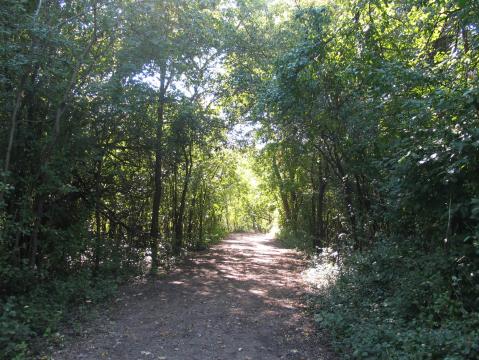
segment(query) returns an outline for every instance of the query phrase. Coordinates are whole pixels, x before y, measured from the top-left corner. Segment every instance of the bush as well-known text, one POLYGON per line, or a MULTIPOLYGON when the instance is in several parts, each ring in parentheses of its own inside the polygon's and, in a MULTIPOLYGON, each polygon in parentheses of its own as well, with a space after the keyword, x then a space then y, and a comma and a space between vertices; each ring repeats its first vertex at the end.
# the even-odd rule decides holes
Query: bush
POLYGON ((299 230, 292 230, 287 228, 283 228, 277 236, 282 245, 288 248, 296 249, 310 253, 314 251, 314 244, 312 236, 307 233, 307 232, 299 230))
POLYGON ((473 309, 468 308, 467 304, 459 295, 455 282, 458 264, 455 256, 440 250, 432 254, 423 252, 404 241, 384 241, 377 244, 371 251, 354 254, 347 258, 337 281, 318 296, 316 305, 319 310, 315 316, 318 325, 331 333, 335 348, 347 359, 410 359, 413 353, 415 359, 477 359, 479 355, 479 312, 477 308, 473 309))
POLYGON ((11 359, 20 359, 25 357, 28 348, 27 343, 28 339, 33 335, 31 328, 19 318, 19 308, 17 300, 15 297, 10 297, 4 302, 0 304, 1 313, 0 316, 0 348, 2 350, 0 358, 11 359))
POLYGON ((101 277, 93 277, 90 272, 86 271, 61 279, 57 279, 38 285, 23 295, 7 297, 0 302, 0 359, 22 359, 31 355, 34 350, 31 345, 34 339, 42 338, 48 341, 58 339, 59 334, 57 333, 59 326, 66 316, 84 307, 101 302, 115 292, 117 285, 115 278, 101 277))

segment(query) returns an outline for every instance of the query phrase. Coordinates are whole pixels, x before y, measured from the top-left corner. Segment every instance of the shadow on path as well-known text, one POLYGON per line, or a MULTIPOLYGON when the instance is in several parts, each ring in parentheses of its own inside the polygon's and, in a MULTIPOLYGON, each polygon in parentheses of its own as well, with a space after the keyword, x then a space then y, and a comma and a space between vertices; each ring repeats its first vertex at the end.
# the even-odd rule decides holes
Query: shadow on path
POLYGON ((90 332, 84 337, 75 339, 63 349, 54 354, 53 359, 169 359, 194 360, 225 359, 331 359, 332 357, 315 336, 312 323, 304 314, 300 300, 306 289, 300 273, 305 266, 300 254, 292 250, 284 249, 268 234, 231 234, 222 244, 212 247, 208 253, 187 261, 178 269, 160 279, 128 285, 107 315, 95 321, 90 332))

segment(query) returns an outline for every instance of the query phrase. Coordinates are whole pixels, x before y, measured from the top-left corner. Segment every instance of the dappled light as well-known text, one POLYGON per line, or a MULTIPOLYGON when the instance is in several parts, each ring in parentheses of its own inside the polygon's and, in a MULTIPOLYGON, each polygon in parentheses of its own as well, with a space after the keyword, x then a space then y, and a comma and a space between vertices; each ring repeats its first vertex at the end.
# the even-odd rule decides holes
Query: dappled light
POLYGON ((363 360, 422 359, 478 360, 479 348, 479 0, 0 0, 0 360, 50 359, 307 360, 338 358, 363 360))
POLYGON ((168 359, 276 359, 293 355, 300 359, 330 359, 327 350, 317 345, 312 322, 305 317, 300 300, 306 290, 301 273, 305 265, 302 255, 296 251, 282 248, 276 240, 268 235, 253 233, 239 233, 228 236, 221 244, 213 246, 208 253, 185 261, 181 267, 162 277, 139 281, 136 285, 122 289, 111 314, 111 321, 104 318, 97 320, 95 326, 101 331, 94 331, 83 341, 75 343, 66 352, 60 351, 55 354, 56 359, 76 358, 80 354, 88 358, 132 359, 147 350, 156 358, 164 356, 168 359))

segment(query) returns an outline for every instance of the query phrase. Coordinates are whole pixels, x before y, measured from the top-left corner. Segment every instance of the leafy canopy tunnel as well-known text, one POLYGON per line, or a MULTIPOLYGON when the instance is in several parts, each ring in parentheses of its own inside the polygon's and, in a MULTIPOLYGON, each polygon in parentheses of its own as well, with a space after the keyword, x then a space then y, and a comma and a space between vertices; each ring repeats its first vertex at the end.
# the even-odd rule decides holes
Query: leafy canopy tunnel
POLYGON ((342 273, 327 295, 320 297, 319 324, 331 331, 337 350, 355 358, 419 358, 476 359, 479 355, 479 182, 478 173, 479 159, 479 3, 475 0, 276 0, 118 0, 4 0, 0 4, 0 308, 0 353, 7 358, 28 356, 30 340, 39 334, 51 337, 69 307, 101 300, 120 278, 149 270, 154 272, 186 252, 206 247, 234 230, 266 231, 274 226, 282 242, 311 252, 327 247, 337 254, 342 273), (249 135, 236 137, 229 135, 239 123, 249 135), (150 269, 144 259, 151 255, 150 269))

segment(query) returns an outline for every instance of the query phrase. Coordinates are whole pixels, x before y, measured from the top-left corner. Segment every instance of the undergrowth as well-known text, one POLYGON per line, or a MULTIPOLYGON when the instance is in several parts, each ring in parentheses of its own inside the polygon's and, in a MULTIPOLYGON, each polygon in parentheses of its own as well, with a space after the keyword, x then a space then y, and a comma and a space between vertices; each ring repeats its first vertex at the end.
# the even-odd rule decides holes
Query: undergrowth
POLYGON ((42 343, 42 348, 46 343, 53 344, 62 342, 62 335, 58 332, 64 322, 75 314, 76 316, 88 313, 94 305, 103 302, 114 294, 122 277, 112 277, 104 274, 94 277, 88 270, 65 278, 51 280, 39 283, 26 293, 4 297, 0 302, 0 354, 0 359, 13 359, 17 360, 33 357, 38 349, 36 344, 42 343))
MULTIPOLYGON (((89 267, 75 273, 62 276, 36 272, 26 267, 21 269, 5 266, 0 266, 0 283, 4 284, 7 289, 0 289, 0 360, 20 360, 34 357, 46 349, 47 345, 58 345, 62 343, 63 337, 61 330, 63 326, 73 326, 72 321, 80 322, 91 315, 96 305, 100 305, 110 298, 115 294, 119 284, 124 282, 136 275, 146 274, 147 267, 135 266, 116 267, 112 265, 104 268, 95 274, 89 267)), ((191 251, 202 251, 221 241, 226 235, 226 231, 216 231, 209 234, 202 243, 190 244, 191 251)), ((165 262, 165 269, 174 266, 174 257, 165 262)), ((183 255, 187 255, 186 249, 183 255)))
POLYGON ((322 290, 315 301, 315 319, 319 326, 331 334, 334 347, 344 359, 479 359, 479 315, 478 300, 462 293, 464 287, 478 289, 477 274, 469 268, 464 269, 460 264, 461 257, 452 251, 447 252, 442 249, 430 254, 400 242, 383 241, 367 252, 353 254, 346 259, 335 282, 322 290), (463 287, 462 281, 469 281, 463 287))
POLYGON ((305 231, 297 230, 291 230, 287 228, 282 228, 280 232, 277 234, 277 238, 283 246, 288 247, 286 248, 296 249, 304 252, 310 254, 314 253, 315 249, 313 243, 312 236, 305 231))

